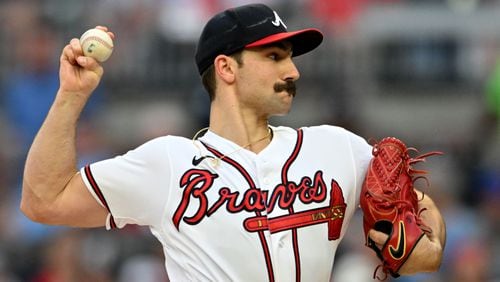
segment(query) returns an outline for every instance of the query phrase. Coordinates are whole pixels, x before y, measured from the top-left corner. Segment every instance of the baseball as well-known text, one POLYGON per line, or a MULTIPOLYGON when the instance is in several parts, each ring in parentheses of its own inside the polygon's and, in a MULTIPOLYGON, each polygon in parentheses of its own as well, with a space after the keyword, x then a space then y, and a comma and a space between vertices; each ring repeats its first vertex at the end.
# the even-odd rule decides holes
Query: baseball
POLYGON ((102 62, 106 61, 112 53, 113 49, 113 40, 105 31, 95 28, 86 31, 80 38, 80 43, 82 47, 84 55, 95 58, 97 61, 102 62))

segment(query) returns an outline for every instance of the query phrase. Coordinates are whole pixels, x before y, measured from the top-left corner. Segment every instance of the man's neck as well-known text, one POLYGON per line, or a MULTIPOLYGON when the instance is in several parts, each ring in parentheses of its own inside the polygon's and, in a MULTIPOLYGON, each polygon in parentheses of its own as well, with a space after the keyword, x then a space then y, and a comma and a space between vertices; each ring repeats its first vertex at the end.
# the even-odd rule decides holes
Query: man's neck
POLYGON ((212 105, 210 115, 210 130, 218 135, 235 143, 242 147, 255 153, 259 153, 261 151, 270 143, 272 135, 269 128, 267 118, 260 118, 250 112, 246 112, 235 106, 231 107, 226 105, 223 109, 221 105, 214 102, 212 105))

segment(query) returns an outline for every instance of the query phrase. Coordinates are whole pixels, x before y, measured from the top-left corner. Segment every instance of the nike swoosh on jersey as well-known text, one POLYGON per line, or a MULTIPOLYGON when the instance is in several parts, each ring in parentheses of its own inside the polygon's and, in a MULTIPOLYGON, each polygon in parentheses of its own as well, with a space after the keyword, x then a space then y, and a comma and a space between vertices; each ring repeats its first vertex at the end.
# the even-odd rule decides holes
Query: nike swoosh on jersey
POLYGON ((192 160, 193 167, 194 166, 198 166, 205 158, 205 156, 203 156, 198 158, 197 159, 195 155, 192 160))
POLYGON ((192 160, 193 167, 194 166, 198 166, 204 159, 209 158, 215 159, 214 157, 210 156, 202 156, 198 158, 197 159, 195 155, 192 160))
POLYGON ((404 224, 401 220, 399 223, 399 231, 397 248, 395 248, 391 245, 390 247, 389 245, 389 251, 391 255, 393 258, 398 260, 404 257, 405 253, 405 228, 404 224))

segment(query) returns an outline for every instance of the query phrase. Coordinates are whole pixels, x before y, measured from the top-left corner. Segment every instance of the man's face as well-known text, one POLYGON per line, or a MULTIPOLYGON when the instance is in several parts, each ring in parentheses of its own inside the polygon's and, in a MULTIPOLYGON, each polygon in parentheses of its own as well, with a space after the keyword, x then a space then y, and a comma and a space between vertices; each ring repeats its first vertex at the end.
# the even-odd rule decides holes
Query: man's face
POLYGON ((260 47, 250 48, 243 51, 241 59, 243 63, 238 69, 237 78, 237 82, 238 92, 240 96, 241 106, 251 111, 255 111, 257 116, 267 118, 274 115, 286 115, 290 110, 293 98, 295 95, 295 81, 301 76, 291 58, 292 54, 291 44, 286 42, 281 42, 276 44, 260 47))

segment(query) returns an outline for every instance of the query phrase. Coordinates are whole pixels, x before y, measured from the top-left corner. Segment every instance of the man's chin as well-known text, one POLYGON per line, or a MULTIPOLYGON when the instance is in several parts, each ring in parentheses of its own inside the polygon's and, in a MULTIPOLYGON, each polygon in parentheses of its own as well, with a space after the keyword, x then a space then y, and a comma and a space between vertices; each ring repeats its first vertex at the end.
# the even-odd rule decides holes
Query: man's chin
POLYGON ((270 116, 281 117, 285 116, 289 114, 291 110, 291 107, 287 108, 289 109, 283 109, 283 110, 273 114, 270 116))
POLYGON ((293 98, 294 96, 295 98, 296 94, 295 92, 291 92, 284 90, 283 91, 277 92, 276 91, 277 95, 285 95, 293 98))

